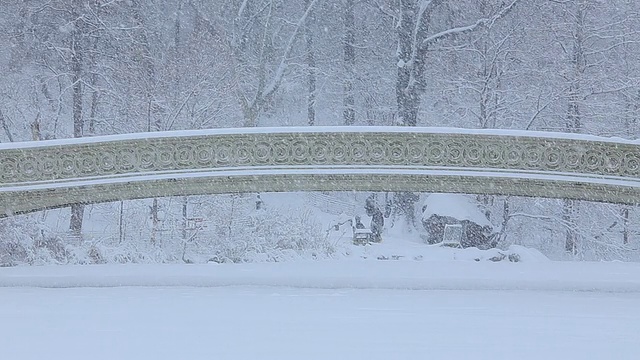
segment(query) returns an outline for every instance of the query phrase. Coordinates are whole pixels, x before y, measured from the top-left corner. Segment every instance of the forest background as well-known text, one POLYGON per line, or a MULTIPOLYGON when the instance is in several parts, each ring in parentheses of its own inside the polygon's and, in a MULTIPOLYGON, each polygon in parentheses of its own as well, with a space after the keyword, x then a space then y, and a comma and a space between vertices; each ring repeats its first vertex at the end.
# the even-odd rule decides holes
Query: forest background
MULTIPOLYGON (((383 125, 542 130, 638 139, 640 110, 640 2, 631 0, 122 0, 0 0, 0 142, 14 142, 139 132, 232 127, 342 125, 383 125)), ((155 199, 85 206, 16 217, 0 221, 0 263, 186 261, 187 247, 225 261, 247 261, 249 253, 280 254, 283 248, 299 251, 320 246, 326 255, 332 252, 323 235, 325 229, 315 223, 313 211, 294 215, 273 205, 268 214, 254 215, 254 194, 155 199), (100 237, 91 234, 102 225, 100 237)), ((537 248, 552 258, 599 260, 640 260, 639 213, 636 207, 561 200, 477 196, 477 201, 501 233, 501 245, 522 244, 537 248)), ((423 198, 394 193, 394 214, 410 222, 403 230, 421 232, 420 218, 409 211, 423 198)), ((362 203, 366 194, 351 194, 351 203, 362 203)))

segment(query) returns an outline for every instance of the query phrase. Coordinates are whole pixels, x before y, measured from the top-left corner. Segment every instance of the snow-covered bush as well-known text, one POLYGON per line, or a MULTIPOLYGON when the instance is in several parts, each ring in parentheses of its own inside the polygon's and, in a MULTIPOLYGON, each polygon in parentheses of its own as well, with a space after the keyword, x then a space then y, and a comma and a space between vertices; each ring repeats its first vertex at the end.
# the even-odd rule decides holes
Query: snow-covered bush
POLYGON ((280 261, 307 255, 314 258, 322 258, 331 256, 335 251, 324 235, 320 225, 312 220, 309 212, 293 211, 274 211, 268 212, 262 211, 251 218, 250 225, 238 230, 233 237, 221 238, 214 242, 214 253, 210 260, 214 262, 280 261))

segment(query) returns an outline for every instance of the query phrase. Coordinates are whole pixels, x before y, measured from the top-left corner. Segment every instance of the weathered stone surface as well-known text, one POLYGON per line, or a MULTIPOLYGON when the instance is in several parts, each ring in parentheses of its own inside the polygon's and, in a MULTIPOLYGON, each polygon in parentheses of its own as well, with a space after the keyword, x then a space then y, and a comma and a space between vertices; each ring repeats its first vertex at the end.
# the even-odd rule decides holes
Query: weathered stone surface
POLYGON ((378 127, 373 131, 352 132, 332 131, 279 132, 273 133, 251 132, 179 136, 103 141, 98 137, 87 143, 64 145, 43 145, 35 147, 0 149, 0 217, 73 204, 162 196, 264 191, 335 190, 450 192, 552 197, 635 204, 640 202, 640 146, 633 143, 550 137, 414 131, 386 131, 378 127))

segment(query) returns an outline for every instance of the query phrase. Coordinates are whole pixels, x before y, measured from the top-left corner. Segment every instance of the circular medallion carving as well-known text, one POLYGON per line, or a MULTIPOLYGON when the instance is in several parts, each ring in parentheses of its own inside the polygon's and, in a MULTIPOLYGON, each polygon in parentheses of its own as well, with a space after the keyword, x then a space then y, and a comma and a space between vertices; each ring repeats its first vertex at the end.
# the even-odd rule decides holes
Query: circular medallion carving
POLYGON ((310 149, 311 155, 312 160, 322 164, 327 163, 330 157, 331 152, 330 147, 327 141, 317 139, 313 142, 310 149))
POLYGON ((425 160, 424 149, 424 144, 419 141, 413 140, 408 142, 406 146, 407 154, 408 161, 413 164, 424 164, 425 160))
POLYGON ((581 160, 583 155, 580 151, 572 148, 563 148, 564 159, 564 163, 565 167, 569 170, 575 170, 579 169, 581 164, 581 160))
POLYGON ((536 145, 529 145, 525 147, 524 156, 524 162, 528 168, 539 168, 542 166, 544 157, 544 151, 540 146, 536 145))
POLYGON ((406 158, 407 148, 405 144, 399 141, 392 141, 388 146, 388 153, 387 151, 388 160, 392 163, 398 164, 402 164, 406 163, 406 158))
POLYGON ((640 164, 640 159, 637 154, 633 153, 626 153, 624 159, 624 164, 625 172, 627 175, 634 176, 639 176, 640 164))
POLYGON ((344 165, 348 164, 347 158, 349 154, 348 146, 342 141, 336 141, 331 144, 333 145, 332 152, 332 158, 335 163, 340 165, 344 165))
POLYGON ((41 158, 40 165, 40 169, 42 175, 47 178, 54 178, 57 174, 58 166, 58 159, 56 155, 46 155, 41 158))
POLYGON ((547 147, 544 152, 544 166, 549 169, 557 169, 562 166, 563 162, 562 150, 557 147, 547 147))
POLYGON ((147 146, 138 148, 138 162, 140 169, 147 171, 156 169, 157 154, 155 148, 147 146))
POLYGON ((350 155, 351 160, 355 163, 361 164, 367 162, 367 144, 363 141, 358 140, 350 144, 350 155))
POLYGON ((260 141, 256 143, 254 153, 254 158, 258 164, 266 164, 271 162, 271 156, 273 149, 269 143, 260 141))
POLYGON ((116 169, 117 159, 115 152, 108 150, 104 150, 97 154, 97 165, 102 173, 108 173, 112 172, 116 169))
POLYGON ((66 153, 60 156, 59 163, 60 169, 60 173, 66 177, 72 177, 77 175, 75 159, 73 155, 66 153))
POLYGON ((137 158, 136 151, 133 149, 124 148, 126 149, 121 149, 118 155, 118 170, 121 172, 128 172, 133 171, 136 167, 137 162, 137 158))
POLYGON ((11 182, 15 181, 18 173, 17 159, 13 157, 7 157, 2 159, 0 163, 0 178, 4 182, 11 182))
POLYGON ((225 141, 220 141, 216 144, 214 152, 215 160, 218 165, 224 165, 224 166, 232 164, 233 160, 233 147, 232 143, 225 141))
POLYGON ((194 160, 195 150, 191 144, 178 144, 175 149, 175 160, 178 165, 182 167, 186 167, 193 166, 194 160))
POLYGON ((158 169, 164 170, 176 168, 175 155, 175 147, 171 145, 167 144, 163 144, 157 148, 156 153, 156 162, 158 169))
POLYGON ((291 158, 293 162, 298 163, 305 163, 309 161, 310 156, 310 152, 309 145, 306 141, 302 140, 294 140, 291 144, 291 158))
POLYGON ((33 157, 28 156, 22 159, 19 164, 19 168, 22 176, 25 179, 29 179, 33 178, 38 175, 39 171, 38 166, 38 160, 33 157))
POLYGON ((89 152, 82 152, 76 156, 76 161, 77 171, 80 173, 77 175, 85 175, 83 176, 95 175, 97 168, 97 162, 96 158, 93 153, 89 152))
POLYGON ((214 159, 214 153, 212 148, 207 144, 200 144, 195 147, 195 157, 196 163, 200 166, 205 166, 209 167, 213 165, 214 159))
POLYGON ((252 163, 253 157, 253 145, 245 141, 240 141, 242 142, 237 143, 235 149, 235 163, 238 165, 247 165, 252 163))
POLYGON ((451 142, 446 145, 446 160, 450 163, 455 165, 459 165, 463 162, 464 148, 460 143, 456 142, 451 142))
POLYGON ((485 149, 485 160, 487 164, 494 166, 500 165, 502 162, 502 157, 503 149, 500 145, 496 144, 488 144, 485 149))
POLYGON ((384 160, 386 152, 385 150, 386 146, 384 142, 380 140, 374 140, 367 144, 369 151, 368 162, 372 164, 380 164, 384 163, 384 160))
POLYGON ((427 144, 426 153, 426 159, 428 164, 444 164, 446 157, 446 148, 444 144, 438 141, 434 141, 427 144))
POLYGON ((289 146, 286 142, 282 141, 275 141, 272 145, 273 152, 272 153, 274 163, 279 164, 290 164, 289 146))
POLYGON ((473 143, 469 142, 463 151, 465 163, 471 165, 476 166, 482 164, 484 151, 481 145, 477 143, 473 143))
POLYGON ((609 173, 620 174, 623 163, 623 157, 621 152, 617 151, 607 151, 604 157, 604 170, 609 173))
POLYGON ((514 167, 521 164, 523 155, 523 149, 521 145, 517 144, 513 144, 505 147, 504 152, 503 158, 508 167, 514 167))
POLYGON ((597 150, 588 150, 582 157, 584 167, 589 171, 596 171, 601 169, 603 164, 603 160, 602 153, 597 150))

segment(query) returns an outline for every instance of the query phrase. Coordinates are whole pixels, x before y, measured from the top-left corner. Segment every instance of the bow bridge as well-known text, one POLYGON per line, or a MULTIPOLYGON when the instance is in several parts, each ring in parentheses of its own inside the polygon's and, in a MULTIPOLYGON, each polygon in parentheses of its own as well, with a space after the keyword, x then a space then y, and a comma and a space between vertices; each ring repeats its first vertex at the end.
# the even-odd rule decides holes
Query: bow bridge
POLYGON ((405 191, 492 194, 562 198, 630 204, 640 203, 640 142, 569 134, 515 131, 393 127, 306 127, 302 128, 269 128, 223 129, 118 135, 88 138, 0 144, 0 217, 66 206, 76 203, 92 203, 156 197, 245 192, 322 191, 405 191))

